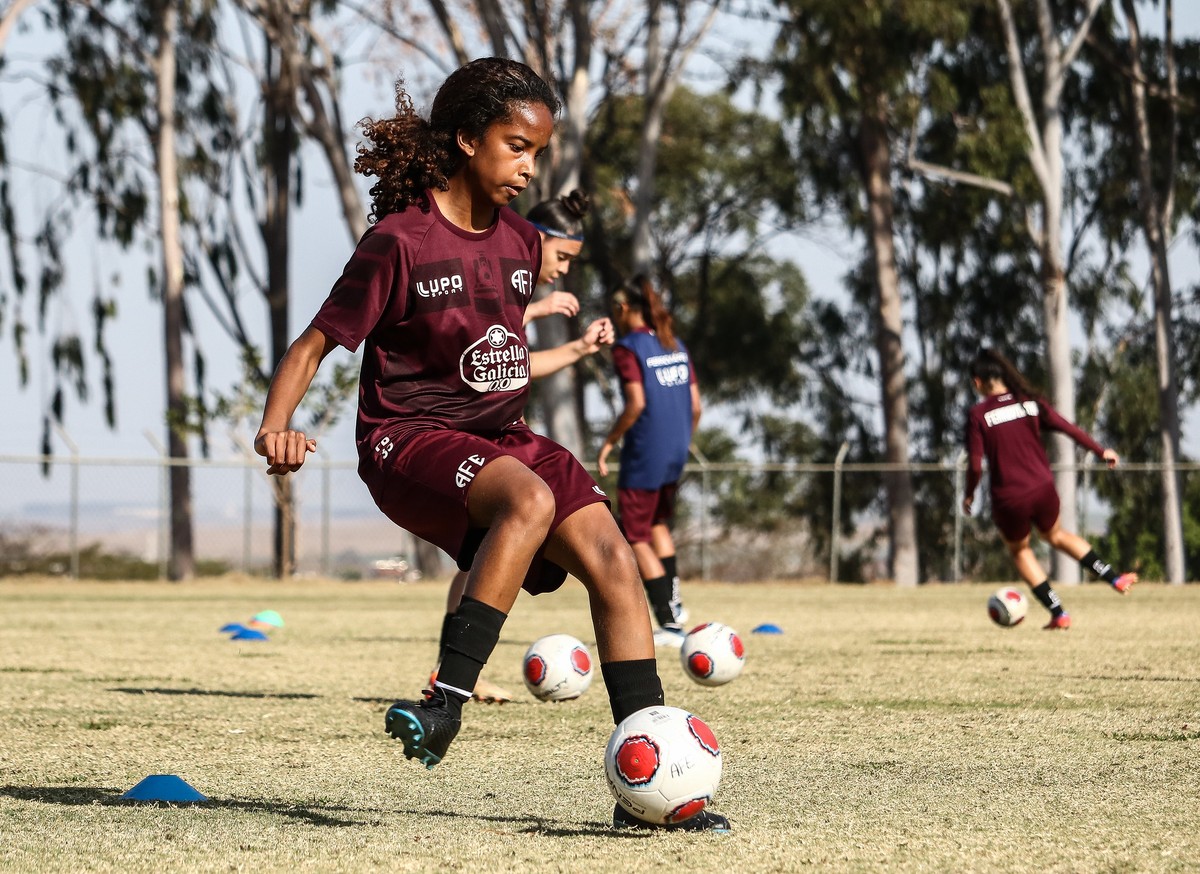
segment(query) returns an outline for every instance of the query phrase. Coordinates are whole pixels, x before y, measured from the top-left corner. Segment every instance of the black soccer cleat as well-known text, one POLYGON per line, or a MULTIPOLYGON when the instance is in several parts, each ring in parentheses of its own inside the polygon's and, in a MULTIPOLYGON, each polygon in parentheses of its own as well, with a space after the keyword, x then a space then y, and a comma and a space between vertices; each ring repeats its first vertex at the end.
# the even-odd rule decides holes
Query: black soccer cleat
POLYGON ((385 730, 391 736, 402 741, 405 757, 419 761, 430 770, 443 759, 450 744, 460 730, 461 718, 451 711, 441 690, 435 690, 428 697, 420 701, 398 701, 388 709, 385 719, 385 730))
POLYGON ((658 824, 646 822, 635 817, 619 804, 616 804, 613 816, 613 827, 617 829, 633 829, 678 831, 711 832, 719 834, 729 833, 731 829, 728 818, 723 815, 704 809, 697 814, 679 823, 667 824, 658 824))

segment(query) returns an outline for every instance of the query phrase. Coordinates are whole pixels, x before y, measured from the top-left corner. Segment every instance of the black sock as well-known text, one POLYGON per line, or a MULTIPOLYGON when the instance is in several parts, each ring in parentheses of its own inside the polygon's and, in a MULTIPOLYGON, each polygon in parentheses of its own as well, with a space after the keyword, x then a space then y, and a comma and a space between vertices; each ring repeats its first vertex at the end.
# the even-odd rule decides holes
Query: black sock
POLYGON ((448 630, 450 623, 453 618, 454 614, 447 612, 444 617, 438 643, 438 664, 444 658, 446 650, 446 645, 448 630))
POLYGON ((660 560, 664 568, 666 577, 670 580, 674 586, 678 586, 678 576, 676 558, 675 554, 665 557, 661 557, 660 560))
POLYGON ((682 608, 680 589, 680 579, 678 575, 675 554, 660 558, 664 568, 665 574, 670 583, 671 588, 670 601, 674 621, 678 624, 678 618, 682 608))
POLYGON ((653 579, 644 581, 644 585, 651 608, 656 620, 660 626, 664 626, 675 624, 675 618, 671 603, 672 585, 669 576, 664 575, 653 579))
POLYGON ((458 709, 470 697, 480 673, 498 642, 500 632, 507 615, 495 608, 464 595, 457 611, 445 624, 445 647, 436 685, 445 692, 449 703, 457 702, 458 709))
POLYGON ((1049 578, 1042 583, 1035 587, 1031 587, 1034 595, 1042 605, 1048 609, 1054 618, 1064 613, 1060 598, 1057 594, 1051 587, 1049 578))
POLYGON ((1080 564, 1085 570, 1090 571, 1102 579, 1111 584, 1117 579, 1118 575, 1111 565, 1106 563, 1098 557, 1094 550, 1089 550, 1087 554, 1078 560, 1080 564))
POLYGON ((614 723, 618 724, 632 714, 647 707, 664 705, 665 699, 660 679, 657 672, 656 660, 652 658, 604 663, 600 668, 608 691, 614 723))

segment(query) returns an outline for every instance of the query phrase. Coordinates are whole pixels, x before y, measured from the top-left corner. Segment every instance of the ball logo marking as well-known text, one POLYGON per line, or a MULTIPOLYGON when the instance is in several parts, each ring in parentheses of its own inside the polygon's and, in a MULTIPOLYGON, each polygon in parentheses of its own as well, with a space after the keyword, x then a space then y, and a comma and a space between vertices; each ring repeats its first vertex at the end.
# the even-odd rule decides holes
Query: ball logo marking
POLYGON ((545 680, 547 671, 547 666, 545 661, 540 655, 533 655, 528 658, 525 663, 525 676, 527 681, 531 684, 535 686, 541 685, 545 680))
POLYGON ((660 751, 654 740, 646 735, 633 735, 623 740, 616 754, 616 768, 622 780, 631 786, 642 786, 653 780, 660 763, 660 751))
POLYGON ((587 675, 591 670, 591 664, 590 657, 586 649, 581 647, 576 647, 571 651, 570 658, 573 669, 580 675, 587 675))

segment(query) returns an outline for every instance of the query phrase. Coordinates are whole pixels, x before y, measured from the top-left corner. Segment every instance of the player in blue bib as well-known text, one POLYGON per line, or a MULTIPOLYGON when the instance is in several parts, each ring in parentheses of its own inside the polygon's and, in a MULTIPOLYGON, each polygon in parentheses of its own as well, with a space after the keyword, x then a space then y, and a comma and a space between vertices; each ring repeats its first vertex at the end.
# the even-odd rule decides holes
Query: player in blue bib
POLYGON ((685 345, 674 335, 672 320, 647 277, 640 276, 618 288, 610 298, 611 316, 620 338, 613 349, 614 366, 623 389, 624 406, 599 451, 598 466, 601 476, 608 475, 607 459, 617 441, 622 441, 618 482, 618 513, 621 530, 632 546, 658 628, 654 638, 659 645, 682 646, 686 615, 680 599, 674 542, 669 525, 674 516, 678 484, 702 410, 695 372, 685 345))

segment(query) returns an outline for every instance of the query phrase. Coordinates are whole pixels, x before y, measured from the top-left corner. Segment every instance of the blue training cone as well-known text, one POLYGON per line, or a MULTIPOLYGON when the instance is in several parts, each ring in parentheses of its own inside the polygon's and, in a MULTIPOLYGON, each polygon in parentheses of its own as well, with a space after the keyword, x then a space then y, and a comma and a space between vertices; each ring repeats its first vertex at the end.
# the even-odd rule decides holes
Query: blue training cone
POLYGON ((263 641, 268 640, 268 636, 263 632, 251 629, 244 628, 231 636, 230 640, 250 640, 263 641))
POLYGON ((752 629, 752 633, 761 634, 782 635, 783 631, 779 626, 772 623, 763 623, 752 629))
POLYGON ((209 799, 177 775, 150 775, 142 780, 120 797, 127 800, 185 803, 201 802, 209 799))
POLYGON ((224 633, 231 632, 235 633, 244 631, 246 630, 245 626, 239 623, 227 623, 220 628, 219 631, 224 633))

